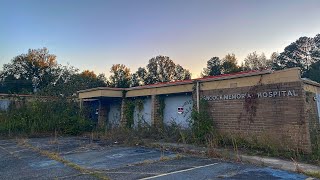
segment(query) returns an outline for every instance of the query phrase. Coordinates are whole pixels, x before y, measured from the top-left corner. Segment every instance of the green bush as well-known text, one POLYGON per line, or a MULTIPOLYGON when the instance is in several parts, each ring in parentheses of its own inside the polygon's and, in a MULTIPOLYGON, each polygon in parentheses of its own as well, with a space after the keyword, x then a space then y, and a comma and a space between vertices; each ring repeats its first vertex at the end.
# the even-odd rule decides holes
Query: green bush
POLYGON ((205 143, 207 136, 213 133, 214 129, 214 123, 208 112, 208 102, 202 99, 199 103, 200 106, 199 111, 195 110, 192 111, 192 120, 190 123, 192 131, 194 138, 197 143, 205 143))
POLYGON ((61 134, 67 134, 74 135, 91 130, 92 126, 91 122, 85 118, 84 113, 80 110, 79 103, 74 101, 63 98, 59 99, 47 100, 35 100, 31 102, 27 102, 21 103, 20 101, 18 106, 16 102, 12 104, 8 111, 1 112, 0 117, 0 133, 3 135, 17 135, 21 134, 25 135, 46 134, 57 132, 61 134))

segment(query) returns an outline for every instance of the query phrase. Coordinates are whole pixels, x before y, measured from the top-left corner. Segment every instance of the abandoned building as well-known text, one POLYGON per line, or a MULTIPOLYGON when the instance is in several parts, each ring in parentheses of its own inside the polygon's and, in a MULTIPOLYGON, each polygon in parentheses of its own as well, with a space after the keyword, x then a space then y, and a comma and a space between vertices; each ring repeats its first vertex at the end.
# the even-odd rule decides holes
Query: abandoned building
POLYGON ((181 81, 126 88, 114 88, 102 87, 84 90, 78 92, 80 101, 84 107, 93 107, 96 115, 96 119, 99 125, 111 127, 125 126, 129 121, 125 113, 131 103, 133 110, 133 119, 131 123, 135 127, 142 125, 156 126, 163 125, 169 125, 173 122, 179 125, 183 128, 188 128, 191 117, 191 111, 201 109, 200 101, 206 101, 210 115, 214 123, 217 130, 222 133, 236 134, 245 137, 255 137, 261 140, 275 141, 285 148, 294 149, 298 148, 306 152, 312 152, 312 142, 314 138, 318 133, 320 117, 320 84, 306 79, 301 78, 299 67, 279 71, 265 70, 253 71, 181 81))

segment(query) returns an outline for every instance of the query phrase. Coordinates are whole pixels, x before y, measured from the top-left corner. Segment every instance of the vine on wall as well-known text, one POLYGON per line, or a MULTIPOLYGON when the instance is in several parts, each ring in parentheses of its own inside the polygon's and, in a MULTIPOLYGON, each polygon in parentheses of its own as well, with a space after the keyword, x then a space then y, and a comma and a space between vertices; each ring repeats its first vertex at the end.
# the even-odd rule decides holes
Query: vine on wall
MULTIPOLYGON (((134 99, 136 100, 130 99, 126 99, 125 102, 124 116, 125 116, 127 122, 126 125, 129 129, 133 128, 134 124, 134 115, 135 107, 137 107, 138 112, 138 116, 141 116, 141 112, 143 111, 144 105, 144 100, 142 99, 134 99)), ((138 119, 141 121, 142 117, 138 119)))
POLYGON ((258 97, 257 95, 259 87, 260 86, 262 85, 262 76, 260 76, 260 79, 256 86, 251 87, 247 93, 248 94, 245 98, 244 108, 246 112, 249 116, 248 120, 252 123, 254 122, 254 117, 256 116, 258 104, 258 97))
POLYGON ((135 105, 136 108, 137 106, 138 115, 137 113, 138 119, 138 128, 139 128, 141 127, 144 120, 142 113, 142 112, 144 108, 144 100, 142 99, 136 99, 134 103, 135 105))
POLYGON ((159 96, 158 98, 159 104, 158 114, 160 119, 162 120, 161 123, 163 120, 164 116, 165 102, 165 98, 163 96, 159 96))
POLYGON ((126 99, 125 102, 124 115, 127 122, 126 125, 127 128, 131 129, 133 127, 134 123, 134 110, 135 108, 134 101, 130 99, 126 99))

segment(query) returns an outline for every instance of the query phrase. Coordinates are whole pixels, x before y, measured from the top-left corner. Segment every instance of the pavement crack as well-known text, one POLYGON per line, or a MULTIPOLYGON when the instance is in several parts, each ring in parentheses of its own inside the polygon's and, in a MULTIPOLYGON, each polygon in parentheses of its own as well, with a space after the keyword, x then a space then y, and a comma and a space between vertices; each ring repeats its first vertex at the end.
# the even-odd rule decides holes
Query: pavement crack
POLYGON ((52 152, 45 150, 43 150, 30 144, 26 141, 23 141, 23 143, 17 143, 18 147, 19 145, 28 148, 33 151, 38 153, 41 155, 45 156, 50 159, 60 162, 67 166, 72 168, 78 171, 82 174, 86 174, 90 175, 99 179, 105 180, 109 180, 110 179, 106 176, 102 174, 97 171, 92 171, 84 168, 80 166, 79 165, 69 161, 60 156, 58 153, 52 152))

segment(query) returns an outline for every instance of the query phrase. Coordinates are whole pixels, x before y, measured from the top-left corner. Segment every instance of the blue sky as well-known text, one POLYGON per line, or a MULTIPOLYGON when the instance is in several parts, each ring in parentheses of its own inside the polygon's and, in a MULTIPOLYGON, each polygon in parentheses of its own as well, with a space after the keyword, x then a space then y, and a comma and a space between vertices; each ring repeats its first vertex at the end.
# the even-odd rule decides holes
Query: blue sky
POLYGON ((276 51, 280 52, 289 44, 301 36, 314 36, 320 32, 320 0, 270 0, 266 1, 252 0, 127 0, 10 0, 0 0, 0 65, 7 63, 15 56, 26 52, 30 48, 38 48, 47 47, 51 53, 55 54, 59 63, 64 64, 68 63, 82 70, 87 69, 93 70, 97 73, 108 73, 112 64, 119 63, 127 65, 133 72, 140 66, 145 66, 150 58, 159 55, 167 55, 177 63, 191 70, 193 77, 197 77, 205 66, 207 60, 214 56, 222 57, 228 53, 235 53, 241 62, 248 53, 255 51, 259 53, 264 52, 267 56, 276 51))

